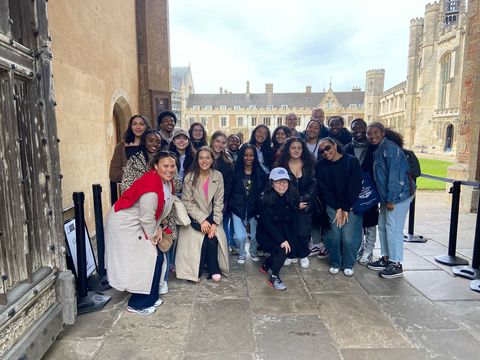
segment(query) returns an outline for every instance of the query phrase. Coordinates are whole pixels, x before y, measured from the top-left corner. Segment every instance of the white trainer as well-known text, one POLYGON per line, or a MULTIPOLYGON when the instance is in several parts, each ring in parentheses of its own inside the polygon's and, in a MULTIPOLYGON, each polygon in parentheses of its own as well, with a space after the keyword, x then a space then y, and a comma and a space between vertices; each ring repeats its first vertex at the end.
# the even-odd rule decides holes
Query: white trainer
POLYGON ((286 258, 284 264, 286 266, 287 266, 293 263, 297 263, 298 261, 298 259, 296 258, 292 259, 288 258, 286 258))
POLYGON ((168 292, 168 285, 167 281, 163 281, 160 286, 159 293, 161 295, 167 294, 168 292))
POLYGON ((331 267, 330 266, 329 272, 330 274, 335 275, 339 272, 339 268, 331 267))
POLYGON ((345 270, 344 268, 344 272, 343 270, 345 276, 349 276, 347 277, 353 276, 354 272, 353 269, 346 268, 345 270))
POLYGON ((156 308, 157 307, 161 306, 163 303, 163 301, 160 297, 154 304, 153 306, 156 308))
POLYGON ((157 309, 153 306, 143 309, 142 310, 133 308, 129 306, 127 306, 127 311, 131 313, 134 313, 145 316, 145 315, 149 315, 153 314, 156 310, 157 309))
POLYGON ((308 257, 305 257, 300 259, 300 266, 305 269, 309 267, 309 261, 308 257))

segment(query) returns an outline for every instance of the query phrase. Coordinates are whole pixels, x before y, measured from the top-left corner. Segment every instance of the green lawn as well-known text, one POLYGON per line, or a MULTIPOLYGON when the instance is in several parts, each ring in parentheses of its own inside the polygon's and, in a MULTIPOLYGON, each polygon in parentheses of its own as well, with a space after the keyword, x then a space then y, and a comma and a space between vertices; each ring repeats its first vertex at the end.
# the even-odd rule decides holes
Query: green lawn
MULTIPOLYGON (((442 177, 447 177, 447 168, 453 164, 452 162, 439 160, 429 159, 425 159, 419 158, 422 174, 427 174, 442 177)), ((423 178, 421 177, 417 179, 417 188, 420 190, 444 190, 446 187, 446 183, 434 180, 423 178)))

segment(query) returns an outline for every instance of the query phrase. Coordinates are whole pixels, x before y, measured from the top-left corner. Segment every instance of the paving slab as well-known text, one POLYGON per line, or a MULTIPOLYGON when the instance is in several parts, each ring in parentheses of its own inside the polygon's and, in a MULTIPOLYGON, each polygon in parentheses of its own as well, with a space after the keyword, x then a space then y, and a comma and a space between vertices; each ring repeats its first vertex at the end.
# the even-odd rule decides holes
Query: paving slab
POLYGON ((439 331, 420 331, 406 332, 406 334, 416 346, 418 348, 426 352, 431 357, 437 360, 475 360, 479 358, 480 341, 464 330, 441 330, 439 331))
MULTIPOLYGON (((364 291, 353 277, 345 277, 341 271, 336 275, 332 275, 328 272, 329 266, 321 264, 320 266, 312 266, 308 269, 302 269, 301 275, 310 293, 340 292, 341 293, 356 293, 364 291)), ((359 266, 355 266, 354 271, 356 271, 359 266)))
POLYGON ((409 249, 404 249, 404 257, 403 270, 438 270, 439 268, 437 265, 427 260, 422 256, 415 253, 409 249))
POLYGON ((233 360, 252 360, 256 359, 255 354, 251 353, 240 353, 225 352, 221 353, 188 353, 183 356, 182 360, 226 360, 224 359, 233 360))
POLYGON ((319 310, 319 316, 326 324, 332 337, 336 342, 339 348, 407 348, 412 346, 400 332, 395 329, 391 321, 382 314, 379 308, 374 301, 364 294, 359 295, 347 294, 313 294, 319 310))
POLYGON ((217 283, 210 280, 202 279, 198 287, 197 296, 199 298, 221 298, 225 299, 234 298, 241 298, 245 299, 248 298, 248 291, 246 285, 246 277, 245 273, 237 273, 231 272, 228 277, 222 277, 222 281, 217 283))
POLYGON ((422 296, 401 296, 397 297, 373 297, 381 311, 385 314, 392 320, 395 325, 405 331, 422 330, 458 329, 460 328, 456 321, 443 310, 427 299, 422 296))
POLYGON ((272 288, 267 285, 267 276, 264 275, 263 278, 254 276, 247 277, 247 282, 251 306, 253 314, 317 314, 317 309, 302 280, 298 276, 288 275, 282 275, 282 279, 287 286, 287 290, 283 291, 279 291, 272 288))
POLYGON ((243 352, 250 353, 254 353, 255 349, 252 319, 248 301, 241 299, 213 299, 204 301, 196 301, 193 312, 192 320, 189 327, 186 342, 186 349, 192 353, 211 353, 226 352, 239 353, 243 352))
POLYGON ((391 279, 383 279, 378 276, 378 271, 373 271, 364 266, 356 268, 354 277, 360 285, 369 295, 384 296, 396 296, 419 295, 421 294, 403 278, 391 279))
POLYGON ((67 340, 59 340, 57 339, 49 350, 44 356, 44 360, 45 359, 79 360, 90 360, 94 359, 96 353, 103 343, 103 339, 97 339, 67 340))
POLYGON ((104 343, 96 355, 95 359, 179 359, 181 358, 185 342, 185 338, 192 313, 192 307, 188 306, 180 306, 173 304, 162 304, 152 316, 142 316, 124 311, 121 317, 111 332, 105 339, 104 343))
POLYGON ((429 240, 425 243, 404 243, 406 248, 417 254, 422 256, 429 255, 434 255, 432 256, 440 255, 448 253, 448 248, 444 245, 440 243, 433 240, 429 240))
POLYGON ((480 294, 470 290, 469 287, 469 280, 462 278, 453 276, 442 270, 429 270, 425 271, 405 271, 404 274, 405 279, 420 292, 429 299, 433 301, 448 300, 480 300, 480 294))
POLYGON ((327 329, 318 316, 280 315, 266 315, 262 316, 256 316, 254 322, 257 345, 257 359, 269 360, 300 359, 304 360, 324 358, 325 359, 340 359, 339 353, 336 349, 327 329))
POLYGON ((380 349, 341 349, 340 352, 343 360, 410 360, 424 360, 430 358, 425 352, 417 349, 380 349))
POLYGON ((467 330, 479 339, 480 339, 480 301, 440 301, 435 303, 446 312, 455 318, 456 320, 463 328, 467 330))

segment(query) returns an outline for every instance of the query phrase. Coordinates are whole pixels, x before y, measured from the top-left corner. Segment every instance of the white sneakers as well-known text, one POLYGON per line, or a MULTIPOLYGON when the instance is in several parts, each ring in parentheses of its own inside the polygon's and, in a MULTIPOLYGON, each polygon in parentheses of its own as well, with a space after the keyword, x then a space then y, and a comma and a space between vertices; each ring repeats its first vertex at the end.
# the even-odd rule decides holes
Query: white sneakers
POLYGON ((167 281, 163 281, 160 286, 159 293, 161 295, 167 294, 168 292, 168 285, 167 281))
POLYGON ((156 307, 154 306, 149 307, 141 310, 133 308, 129 306, 127 306, 127 311, 131 313, 135 313, 144 316, 153 314, 156 310, 156 307))
POLYGON ((308 257, 305 257, 300 259, 300 266, 305 269, 309 267, 309 261, 308 257))
POLYGON ((331 267, 330 266, 329 272, 330 274, 335 275, 339 272, 339 268, 331 267))
POLYGON ((345 270, 344 268, 344 272, 343 270, 345 276, 349 276, 347 277, 353 276, 354 271, 353 270, 353 269, 346 268, 345 270))
POLYGON ((284 264, 284 266, 287 266, 293 263, 297 263, 298 261, 298 259, 296 258, 292 259, 288 258, 286 258, 284 264))

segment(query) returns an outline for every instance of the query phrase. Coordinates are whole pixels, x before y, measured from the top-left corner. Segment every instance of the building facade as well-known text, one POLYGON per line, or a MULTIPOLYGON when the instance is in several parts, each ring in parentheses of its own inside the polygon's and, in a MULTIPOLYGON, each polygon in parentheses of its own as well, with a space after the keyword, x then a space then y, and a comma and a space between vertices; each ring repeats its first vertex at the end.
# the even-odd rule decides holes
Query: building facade
MULTIPOLYGON (((378 113, 373 112, 374 116, 387 125, 396 129, 404 135, 406 146, 418 151, 428 153, 455 156, 456 152, 460 111, 460 98, 461 94, 466 23, 466 10, 465 1, 458 1, 445 0, 427 5, 425 9, 425 17, 412 19, 410 23, 410 37, 408 55, 407 77, 405 81, 382 93, 378 100, 378 113)), ((367 72, 367 81, 372 75, 367 72)), ((377 71, 377 76, 382 77, 381 73, 377 71)))
POLYGON ((194 89, 193 80, 191 69, 189 65, 188 67, 172 67, 171 71, 171 75, 172 83, 171 81, 172 101, 172 111, 176 114, 177 118, 177 127, 184 128, 189 125, 185 123, 184 118, 188 96, 195 93, 194 89))
POLYGON ((310 119, 311 113, 314 108, 320 107, 324 109, 326 117, 337 115, 343 116, 347 127, 355 117, 364 117, 364 92, 358 87, 352 89, 352 91, 334 92, 331 87, 326 92, 312 92, 311 87, 307 86, 305 92, 299 93, 274 93, 272 84, 265 84, 265 93, 249 93, 249 82, 247 82, 245 94, 233 94, 221 88, 218 94, 190 94, 187 100, 184 119, 186 128, 194 122, 200 122, 206 127, 209 134, 219 129, 229 134, 242 133, 244 140, 248 139, 252 131, 257 125, 264 124, 272 131, 279 125, 285 125, 286 115, 294 112, 300 120, 297 129, 303 130, 310 119))
POLYGON ((73 276, 66 266, 64 220, 72 215, 72 192, 85 192, 85 219, 91 236, 95 235, 92 184, 101 184, 104 213, 110 208, 108 169, 114 148, 124 132, 131 114, 142 113, 153 119, 159 111, 170 107, 170 72, 168 34, 168 0, 95 0, 49 1, 0 1, 0 125, 2 132, 0 140, 0 201, 4 206, 0 216, 0 358, 11 359, 25 358, 40 359, 66 323, 74 323, 76 315, 75 285, 73 276))

